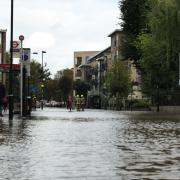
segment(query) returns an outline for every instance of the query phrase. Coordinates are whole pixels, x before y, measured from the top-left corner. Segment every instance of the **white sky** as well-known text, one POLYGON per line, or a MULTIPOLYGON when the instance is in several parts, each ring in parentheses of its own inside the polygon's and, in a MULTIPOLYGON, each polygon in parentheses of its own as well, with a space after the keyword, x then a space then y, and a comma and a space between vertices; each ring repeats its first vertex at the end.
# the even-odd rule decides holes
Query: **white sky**
MULTIPOLYGON (((73 67, 73 51, 92 50, 102 50, 110 45, 110 39, 106 36, 109 34, 115 29, 119 28, 119 15, 118 0, 14 0, 14 40, 18 40, 18 36, 22 33, 25 37, 25 47, 32 49, 32 52, 39 52, 39 55, 32 55, 32 59, 37 59, 41 64, 41 51, 44 50, 48 52, 44 56, 44 62, 46 62, 48 67, 53 75, 59 70, 73 67)), ((0 0, 0 29, 7 29, 7 45, 9 50, 10 24, 10 6, 11 0, 0 0)))

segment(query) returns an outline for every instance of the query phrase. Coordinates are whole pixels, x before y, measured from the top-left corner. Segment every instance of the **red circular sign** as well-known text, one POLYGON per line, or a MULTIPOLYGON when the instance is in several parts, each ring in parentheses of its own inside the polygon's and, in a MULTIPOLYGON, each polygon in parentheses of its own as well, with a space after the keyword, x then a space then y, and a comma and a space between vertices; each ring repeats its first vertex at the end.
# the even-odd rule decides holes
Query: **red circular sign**
POLYGON ((19 44, 18 43, 17 41, 13 41, 13 48, 17 48, 19 44))
POLYGON ((20 35, 19 38, 20 41, 23 41, 24 40, 24 36, 22 35, 20 35))

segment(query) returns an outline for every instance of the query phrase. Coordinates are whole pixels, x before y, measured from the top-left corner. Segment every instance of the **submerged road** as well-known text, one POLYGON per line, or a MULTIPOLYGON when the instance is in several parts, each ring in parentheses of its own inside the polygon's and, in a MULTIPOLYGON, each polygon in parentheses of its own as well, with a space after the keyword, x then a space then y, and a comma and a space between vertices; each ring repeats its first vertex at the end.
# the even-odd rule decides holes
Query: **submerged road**
POLYGON ((6 116, 0 120, 0 179, 5 180, 62 180, 66 179, 75 180, 114 180, 145 179, 180 179, 180 115, 172 115, 141 112, 122 112, 99 110, 87 110, 84 112, 69 112, 65 109, 56 109, 46 108, 43 111, 39 110, 32 112, 32 118, 25 120, 15 118, 13 122, 9 122, 6 116))

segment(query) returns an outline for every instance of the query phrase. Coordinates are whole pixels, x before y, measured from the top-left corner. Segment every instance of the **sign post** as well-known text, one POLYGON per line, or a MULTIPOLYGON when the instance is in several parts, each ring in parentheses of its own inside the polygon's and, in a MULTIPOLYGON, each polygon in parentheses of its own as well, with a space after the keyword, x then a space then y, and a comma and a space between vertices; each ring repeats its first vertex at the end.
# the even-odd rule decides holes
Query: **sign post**
POLYGON ((20 58, 20 51, 21 45, 21 41, 13 41, 13 58, 20 58))
POLYGON ((21 42, 20 57, 20 75, 21 79, 20 88, 20 100, 21 114, 21 118, 23 115, 23 43, 24 37, 25 36, 21 35, 20 34, 19 39, 21 42))

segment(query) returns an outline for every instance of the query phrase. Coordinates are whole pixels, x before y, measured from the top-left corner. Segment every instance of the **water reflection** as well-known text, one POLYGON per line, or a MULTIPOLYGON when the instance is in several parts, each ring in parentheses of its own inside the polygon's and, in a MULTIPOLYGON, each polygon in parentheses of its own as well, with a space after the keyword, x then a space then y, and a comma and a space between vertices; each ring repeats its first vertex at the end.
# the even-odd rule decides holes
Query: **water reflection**
POLYGON ((64 179, 91 179, 95 180, 101 179, 103 180, 118 179, 179 179, 180 175, 180 120, 178 116, 174 115, 170 115, 147 113, 133 113, 91 110, 81 113, 74 112, 69 114, 66 110, 46 109, 42 112, 36 112, 33 118, 26 120, 17 119, 10 123, 6 118, 0 120, 0 174, 2 179, 25 180, 25 179, 38 180, 51 179, 55 180, 64 179))

